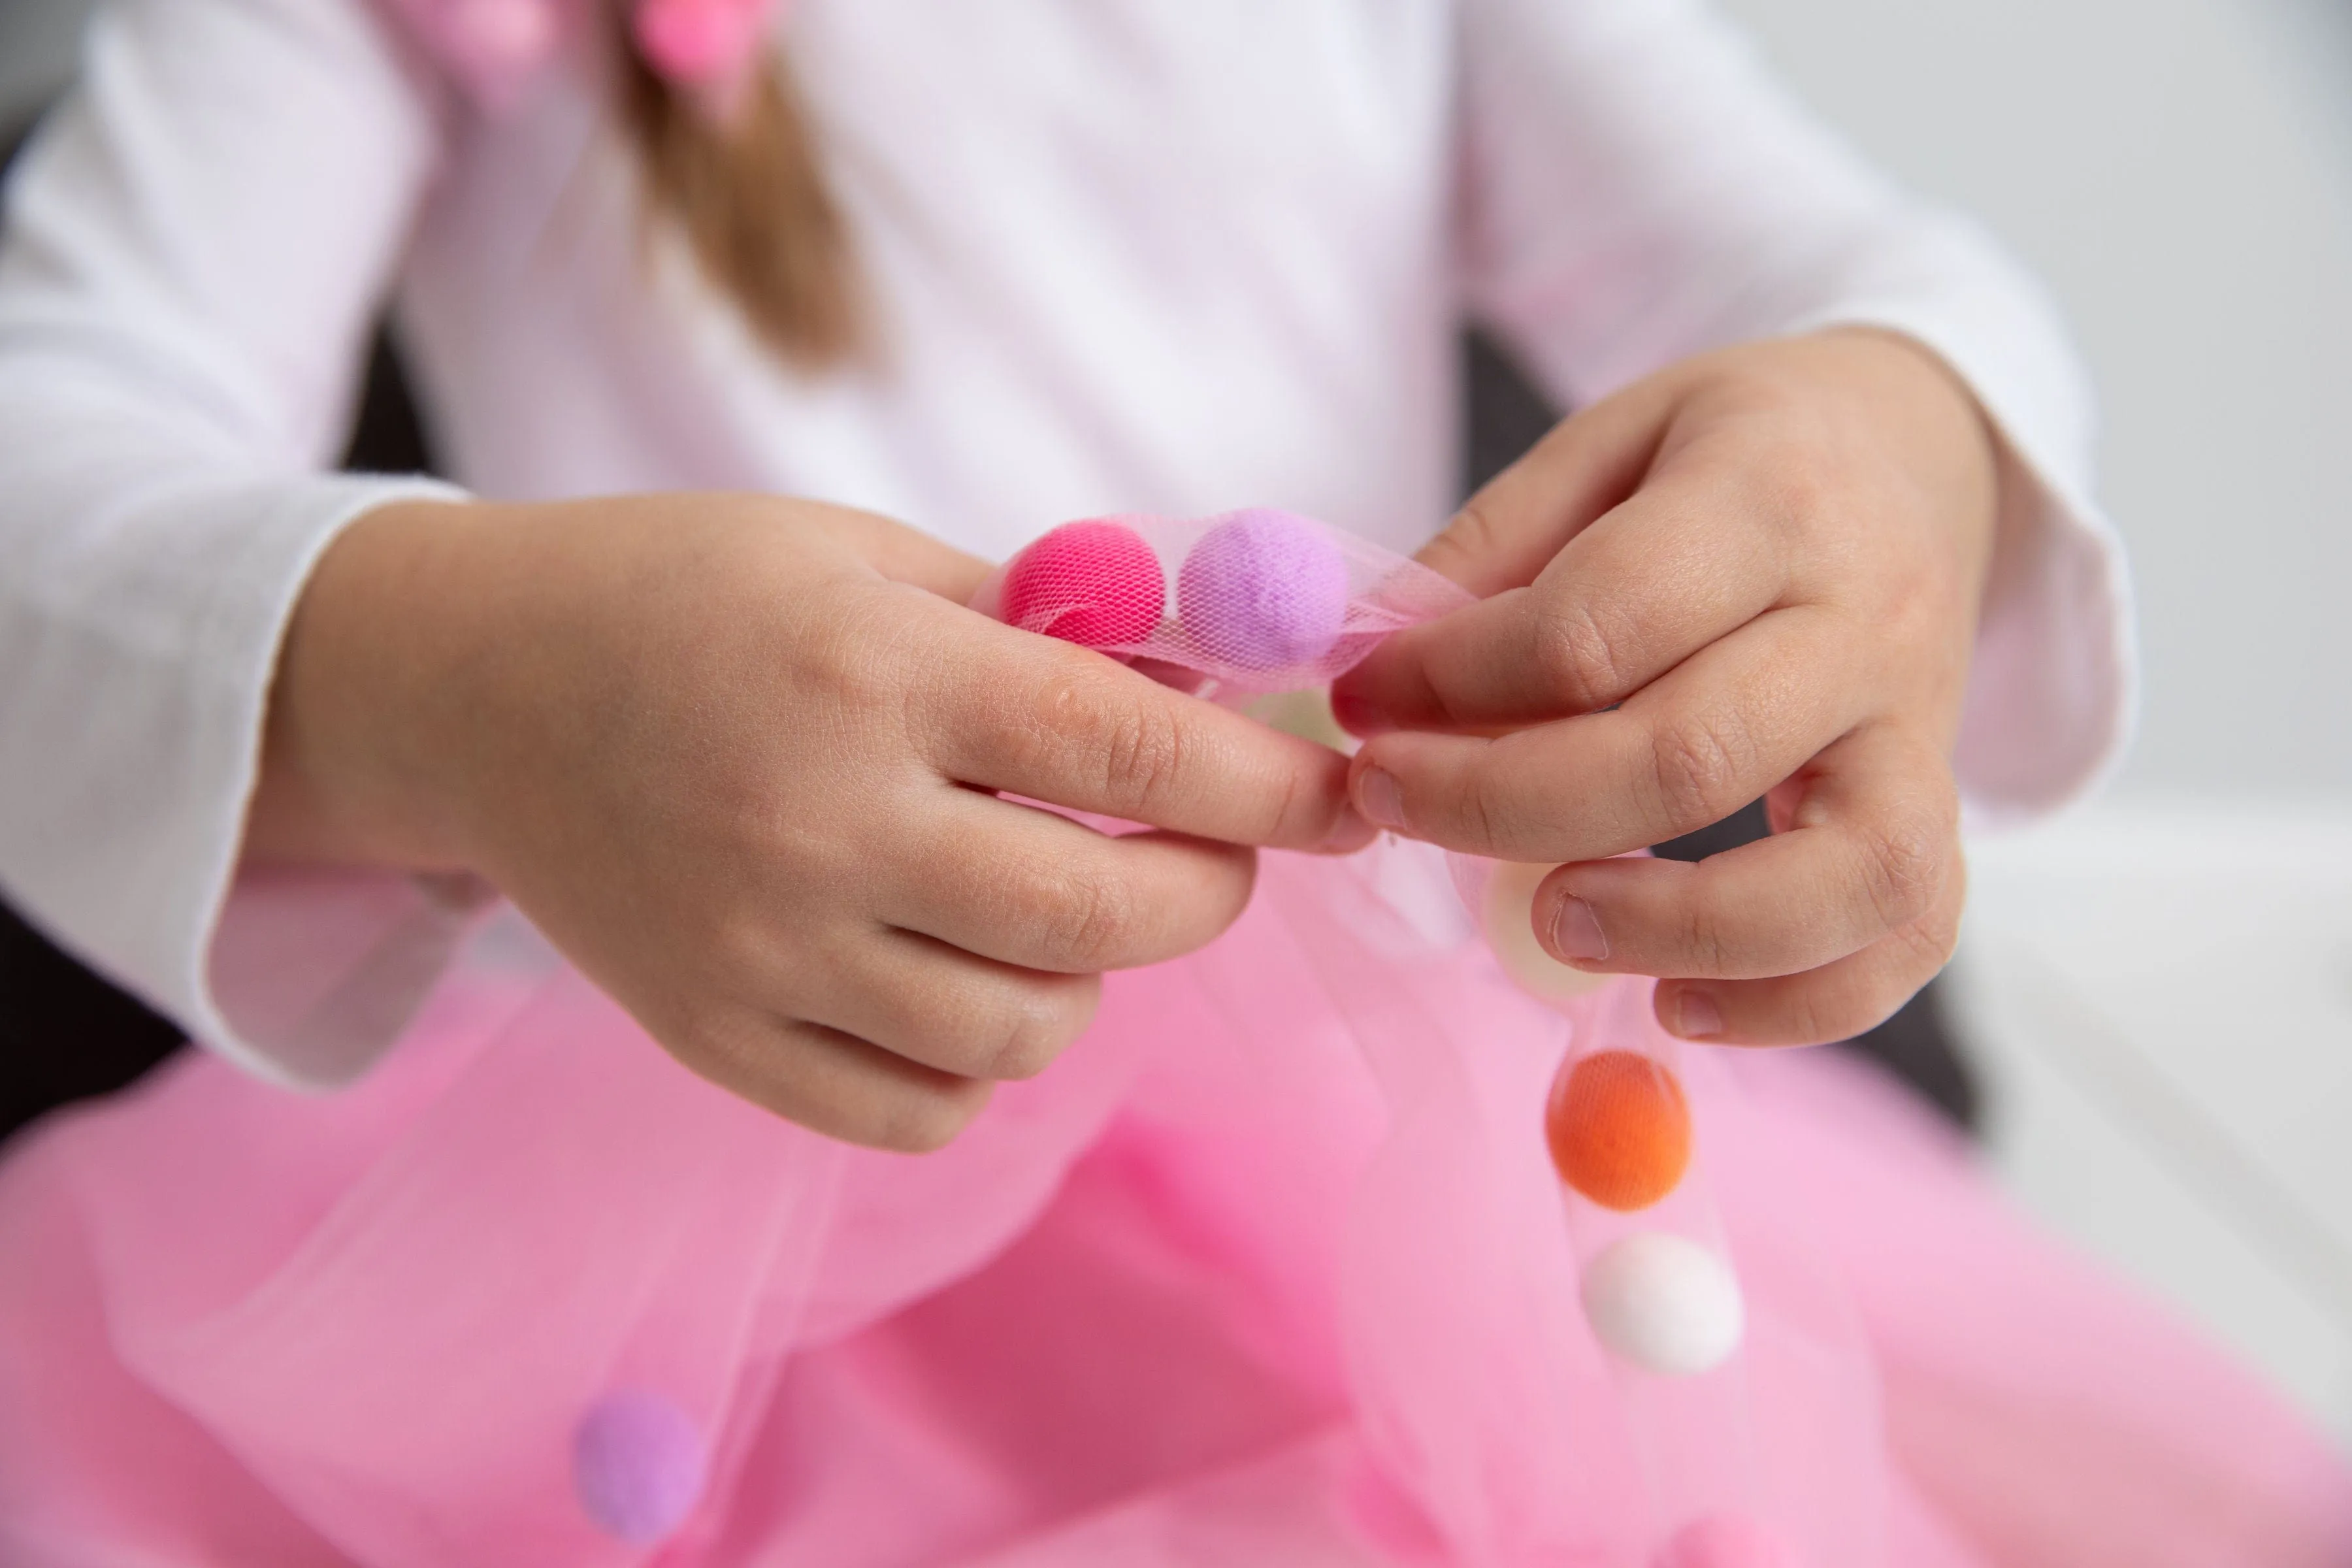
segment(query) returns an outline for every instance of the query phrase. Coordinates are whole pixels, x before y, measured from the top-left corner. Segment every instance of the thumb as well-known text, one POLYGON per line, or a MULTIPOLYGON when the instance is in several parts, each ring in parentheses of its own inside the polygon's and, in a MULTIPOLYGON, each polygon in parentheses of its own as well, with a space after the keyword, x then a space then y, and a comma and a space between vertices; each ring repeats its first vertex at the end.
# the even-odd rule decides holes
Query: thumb
POLYGON ((1654 382, 1641 384, 1560 423, 1525 455, 1478 490, 1415 558, 1486 602, 1395 636, 1333 686, 1333 708, 1342 726, 1361 736, 1395 729, 1463 729, 1444 695, 1452 682, 1431 669, 1432 662, 1450 663, 1465 637, 1483 643, 1520 624, 1529 608, 1521 593, 1579 533, 1633 493, 1647 473, 1666 423, 1669 400, 1654 382))
POLYGON ((1530 583, 1567 542, 1638 489, 1655 454, 1669 407, 1664 387, 1644 382, 1562 421, 1517 459, 1481 488, 1416 555, 1417 560, 1482 598, 1530 583))

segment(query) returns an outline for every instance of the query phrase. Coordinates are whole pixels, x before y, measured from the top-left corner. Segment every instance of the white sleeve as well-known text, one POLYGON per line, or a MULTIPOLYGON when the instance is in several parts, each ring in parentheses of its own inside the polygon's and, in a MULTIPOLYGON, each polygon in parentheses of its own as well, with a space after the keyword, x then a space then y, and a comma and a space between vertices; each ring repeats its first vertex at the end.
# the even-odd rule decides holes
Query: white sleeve
POLYGON ((1808 116, 1774 82, 1738 33, 1696 0, 1463 0, 1464 255, 1470 304, 1565 403, 1582 405, 1684 356, 1730 342, 1841 324, 1874 325, 1906 334, 1938 353, 1971 387, 2003 443, 2005 507, 1956 762, 1964 795, 1978 820, 2043 811, 2084 790, 2116 761, 2129 730, 2136 680, 2128 588, 2118 539, 2092 500, 2092 414, 2086 380, 2042 289, 1979 231, 1892 188, 1808 116))
POLYGON ((415 956, 446 947, 464 897, 389 875, 255 879, 231 898, 268 692, 283 628, 313 562, 348 520, 395 495, 451 492, 425 481, 324 474, 350 414, 362 347, 439 153, 438 109, 357 0, 132 0, 93 27, 83 87, 51 117, 10 181, 0 257, 0 884, 31 921, 209 1043, 279 1080, 317 1083, 349 1076, 389 1039, 423 989, 415 956), (380 976, 355 1004, 352 976, 380 976), (386 943, 411 954, 404 974, 386 943), (261 962, 265 947, 299 962, 261 962))

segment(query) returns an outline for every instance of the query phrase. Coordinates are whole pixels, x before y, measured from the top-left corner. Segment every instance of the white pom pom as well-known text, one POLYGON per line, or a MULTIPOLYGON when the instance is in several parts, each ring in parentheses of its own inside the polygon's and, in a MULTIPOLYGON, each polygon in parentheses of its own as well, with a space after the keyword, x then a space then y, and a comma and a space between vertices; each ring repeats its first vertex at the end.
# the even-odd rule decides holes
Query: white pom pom
POLYGON ((1738 1347, 1744 1330, 1744 1304, 1738 1282, 1728 1266, 1714 1252, 1678 1235, 1644 1231, 1620 1238, 1586 1265, 1581 1300, 1597 1338, 1612 1353, 1642 1369, 1664 1376, 1690 1376, 1718 1366, 1738 1347))
POLYGON ((1585 973, 1559 962, 1541 947, 1533 930, 1532 903, 1537 886, 1556 866, 1498 861, 1493 868, 1485 896, 1482 921, 1486 938, 1505 973, 1517 984, 1542 1002, 1559 1002, 1592 992, 1611 982, 1612 974, 1585 973))

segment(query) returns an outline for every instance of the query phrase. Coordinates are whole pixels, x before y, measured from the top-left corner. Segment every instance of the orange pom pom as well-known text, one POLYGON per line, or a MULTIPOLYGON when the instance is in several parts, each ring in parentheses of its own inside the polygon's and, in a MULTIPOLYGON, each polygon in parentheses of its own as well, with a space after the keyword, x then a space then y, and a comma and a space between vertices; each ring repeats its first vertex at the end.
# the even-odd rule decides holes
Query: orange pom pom
POLYGON ((1688 1166, 1692 1139, 1689 1114, 1680 1083, 1664 1065, 1639 1052, 1612 1048, 1575 1060, 1556 1082, 1546 1112, 1546 1133, 1553 1161, 1562 1179, 1576 1192, 1606 1208, 1624 1212, 1646 1208, 1674 1190, 1688 1166))

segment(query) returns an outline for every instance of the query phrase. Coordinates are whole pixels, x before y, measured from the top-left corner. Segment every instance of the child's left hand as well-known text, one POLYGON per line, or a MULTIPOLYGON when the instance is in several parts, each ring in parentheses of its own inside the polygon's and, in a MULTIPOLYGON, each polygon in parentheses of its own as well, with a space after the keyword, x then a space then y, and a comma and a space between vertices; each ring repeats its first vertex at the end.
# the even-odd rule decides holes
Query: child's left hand
POLYGON ((1370 738, 1356 763, 1350 790, 1367 818, 1448 847, 1520 861, 1568 861, 1538 889, 1534 923, 1547 949, 1582 970, 1657 974, 1660 1022, 1686 1037, 1787 1045, 1847 1037, 1882 1021, 1949 958, 1964 895, 1951 752, 1995 531, 1999 469, 1990 432, 1971 396, 1941 361, 1910 341, 1869 331, 1842 331, 1738 347, 1673 367, 1569 419, 1473 500, 1420 558, 1483 597, 1480 605, 1396 637, 1334 691, 1341 721, 1370 738), (1696 863, 1611 858, 1711 824, 1766 795, 1775 837, 1696 863))

